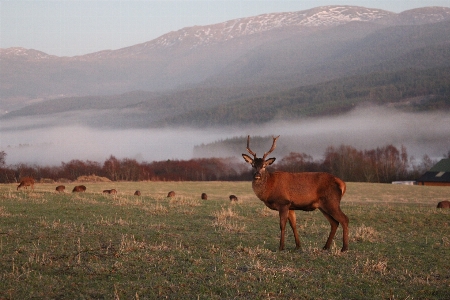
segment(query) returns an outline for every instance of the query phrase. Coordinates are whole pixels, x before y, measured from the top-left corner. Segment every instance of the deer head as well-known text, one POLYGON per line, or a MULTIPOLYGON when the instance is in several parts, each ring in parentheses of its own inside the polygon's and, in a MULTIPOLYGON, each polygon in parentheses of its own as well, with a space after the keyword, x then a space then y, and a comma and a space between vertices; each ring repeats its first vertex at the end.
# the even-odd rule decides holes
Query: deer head
POLYGON ((242 155, 244 159, 247 163, 251 164, 254 169, 253 178, 255 180, 259 180, 262 176, 265 171, 266 171, 266 167, 272 164, 276 159, 277 158, 270 158, 266 160, 266 158, 276 147, 276 141, 279 137, 280 136, 274 137, 273 138, 273 142, 272 146, 268 152, 265 152, 262 158, 258 158, 255 152, 252 151, 249 146, 250 138, 250 136, 248 136, 247 143, 247 148, 246 148, 249 153, 249 154, 253 155, 253 158, 246 154, 242 154, 242 155))

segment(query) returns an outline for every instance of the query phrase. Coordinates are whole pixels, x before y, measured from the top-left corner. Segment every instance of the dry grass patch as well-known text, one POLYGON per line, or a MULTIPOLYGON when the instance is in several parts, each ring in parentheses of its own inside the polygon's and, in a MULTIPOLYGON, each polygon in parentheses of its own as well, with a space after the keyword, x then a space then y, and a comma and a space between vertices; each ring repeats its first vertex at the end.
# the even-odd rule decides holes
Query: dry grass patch
POLYGON ((246 228, 245 223, 244 225, 238 224, 239 223, 233 221, 234 219, 238 219, 239 217, 237 213, 233 211, 232 207, 225 208, 223 206, 220 211, 213 212, 213 216, 214 216, 213 226, 218 228, 224 231, 231 232, 245 232, 246 228))
POLYGON ((365 275, 369 276, 374 275, 386 275, 389 273, 388 264, 388 259, 386 258, 372 259, 366 258, 365 260, 361 260, 358 257, 352 268, 353 273, 357 275, 365 275))
POLYGON ((124 196, 112 195, 104 195, 103 193, 103 197, 112 201, 114 205, 119 206, 126 206, 124 207, 131 206, 139 207, 145 204, 142 198, 140 198, 132 196, 128 197, 124 196))
POLYGON ((362 272, 367 274, 370 273, 378 273, 381 275, 386 275, 388 272, 388 260, 384 258, 385 259, 375 260, 371 260, 367 259, 362 265, 362 272))
POLYGON ((117 257, 118 257, 123 254, 136 251, 147 248, 147 244, 143 241, 138 241, 136 240, 134 235, 122 234, 121 239, 119 246, 119 248, 115 255, 117 257))
POLYGON ((112 181, 108 178, 94 175, 87 175, 83 176, 79 176, 76 181, 77 182, 110 182, 112 181))
POLYGON ((248 254, 251 257, 259 257, 263 255, 266 255, 274 258, 275 254, 274 252, 266 248, 261 248, 259 245, 253 248, 254 247, 245 247, 241 245, 240 244, 237 248, 238 251, 244 253, 248 254))
POLYGON ((7 211, 4 207, 0 207, 0 217, 8 217, 12 215, 8 212, 7 211))
POLYGON ((178 197, 174 197, 170 198, 169 203, 169 207, 172 208, 181 207, 179 206, 197 207, 201 205, 201 203, 199 199, 195 199, 191 197, 188 197, 180 196, 178 197))
POLYGON ((109 217, 98 216, 96 216, 101 218, 94 222, 95 225, 106 226, 113 226, 117 225, 122 226, 128 226, 134 224, 130 221, 127 221, 123 219, 120 217, 119 218, 115 217, 113 219, 109 217))
POLYGON ((100 203, 93 197, 89 197, 91 196, 80 193, 76 193, 71 195, 70 200, 73 200, 71 201, 83 204, 95 204, 93 205, 100 203))
POLYGON ((364 242, 367 241, 372 243, 378 241, 380 237, 380 233, 378 232, 373 228, 362 224, 362 225, 355 228, 351 228, 350 232, 350 236, 352 241, 360 242, 364 242))
POLYGON ((158 202, 154 203, 151 203, 140 208, 152 215, 165 215, 169 213, 169 209, 158 202))
POLYGON ((6 192, 4 192, 0 194, 0 199, 16 199, 18 198, 17 193, 18 192, 14 192, 10 189, 6 192))
POLYGON ((259 215, 264 217, 273 216, 278 216, 278 212, 274 210, 272 210, 266 206, 265 205, 261 208, 257 209, 258 216, 259 215))
POLYGON ((173 197, 169 199, 169 201, 168 205, 171 210, 176 210, 176 212, 185 215, 194 215, 196 212, 195 208, 199 206, 201 206, 201 201, 198 199, 190 197, 180 196, 176 196, 178 197, 173 197))
POLYGON ((22 190, 17 192, 16 193, 17 196, 10 196, 12 197, 7 199, 14 199, 19 202, 26 202, 39 204, 43 204, 48 202, 48 200, 45 195, 45 193, 25 191, 22 190))

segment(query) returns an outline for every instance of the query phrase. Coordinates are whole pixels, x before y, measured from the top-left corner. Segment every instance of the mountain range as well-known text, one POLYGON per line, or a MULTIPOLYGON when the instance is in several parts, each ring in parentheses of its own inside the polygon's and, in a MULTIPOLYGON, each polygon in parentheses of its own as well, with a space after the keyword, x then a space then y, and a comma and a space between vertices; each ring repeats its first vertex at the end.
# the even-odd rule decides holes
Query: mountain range
POLYGON ((107 50, 74 57, 61 57, 49 55, 34 49, 12 48, 0 49, 0 103, 1 119, 29 116, 45 118, 51 115, 64 115, 64 122, 78 122, 95 127, 128 128, 142 128, 183 125, 198 126, 215 126, 239 123, 260 123, 278 119, 294 119, 304 116, 314 116, 343 113, 362 103, 372 103, 414 111, 450 109, 450 7, 427 7, 398 13, 355 6, 326 6, 298 12, 274 13, 233 20, 217 24, 184 28, 144 43, 116 50, 107 50))

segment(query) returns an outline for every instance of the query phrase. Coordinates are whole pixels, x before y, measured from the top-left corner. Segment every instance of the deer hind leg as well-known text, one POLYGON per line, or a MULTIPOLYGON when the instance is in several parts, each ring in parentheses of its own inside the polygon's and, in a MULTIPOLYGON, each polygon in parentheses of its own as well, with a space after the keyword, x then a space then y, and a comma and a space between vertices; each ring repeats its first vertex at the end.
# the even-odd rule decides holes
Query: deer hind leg
POLYGON ((322 209, 320 209, 321 211, 328 220, 329 221, 331 226, 331 230, 329 236, 325 245, 323 249, 325 250, 329 249, 338 227, 340 223, 341 224, 343 229, 343 246, 341 250, 341 252, 348 250, 348 226, 349 220, 347 216, 341 211, 339 207, 337 207, 336 211, 332 214, 330 214, 322 209))
POLYGON ((348 249, 348 242, 349 238, 348 231, 349 218, 342 212, 340 208, 338 208, 338 211, 336 216, 333 217, 342 225, 343 231, 343 248, 342 246, 341 252, 347 251, 348 249))
POLYGON ((337 221, 326 212, 322 209, 320 209, 320 210, 327 219, 329 222, 331 226, 331 228, 329 236, 325 245, 323 248, 323 250, 328 250, 330 247, 333 239, 337 230, 339 223, 338 221, 337 221))
POLYGON ((300 242, 299 237, 296 226, 296 215, 294 210, 289 210, 288 218, 289 222, 290 225, 293 231, 296 245, 296 249, 299 249, 300 247, 300 242))

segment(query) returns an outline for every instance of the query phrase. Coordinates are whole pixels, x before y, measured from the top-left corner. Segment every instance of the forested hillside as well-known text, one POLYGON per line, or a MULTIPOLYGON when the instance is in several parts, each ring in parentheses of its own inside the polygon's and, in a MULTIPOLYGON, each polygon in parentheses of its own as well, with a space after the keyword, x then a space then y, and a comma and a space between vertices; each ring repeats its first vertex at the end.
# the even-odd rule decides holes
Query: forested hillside
MULTIPOLYGON (((114 96, 70 98, 33 104, 3 116, 3 118, 10 118, 19 116, 48 115, 72 111, 106 112, 102 118, 87 118, 91 114, 77 116, 79 121, 88 125, 114 128, 133 127, 137 128, 187 125, 196 127, 244 124, 259 124, 275 120, 293 120, 308 116, 322 116, 342 113, 350 110, 361 104, 367 104, 387 106, 411 112, 446 110, 450 110, 450 67, 424 69, 423 70, 413 69, 393 72, 379 71, 368 75, 354 76, 308 86, 302 86, 292 89, 270 93, 265 88, 256 88, 260 93, 264 91, 267 94, 251 97, 251 86, 246 90, 240 87, 191 89, 162 96, 151 92, 137 92, 114 96), (212 97, 221 104, 211 103, 212 97), (112 109, 118 113, 107 113, 112 109)), ((450 61, 450 50, 445 53, 450 61)))
POLYGON ((335 80, 320 84, 296 88, 285 92, 281 92, 270 95, 241 100, 198 111, 193 111, 174 117, 166 118, 167 124, 202 126, 227 125, 269 122, 276 119, 289 120, 296 119, 306 116, 320 116, 344 112, 350 110, 360 104, 388 105, 408 111, 445 110, 450 109, 450 67, 421 70, 411 69, 394 72, 378 72, 362 76, 356 76, 335 80))

